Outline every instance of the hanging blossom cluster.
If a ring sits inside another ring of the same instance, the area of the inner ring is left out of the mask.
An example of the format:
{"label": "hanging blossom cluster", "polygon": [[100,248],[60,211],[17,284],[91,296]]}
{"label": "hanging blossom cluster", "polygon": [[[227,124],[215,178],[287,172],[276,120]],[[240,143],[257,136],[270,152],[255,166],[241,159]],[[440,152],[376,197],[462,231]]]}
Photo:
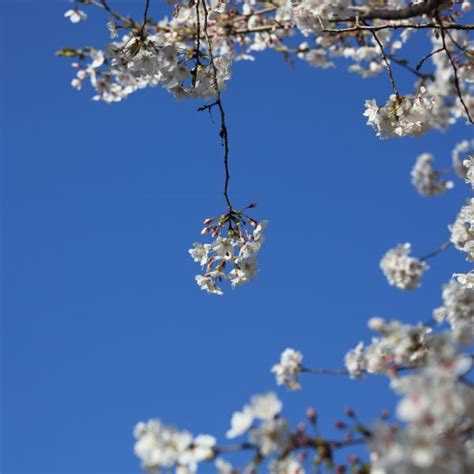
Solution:
{"label": "hanging blossom cluster", "polygon": [[422,196],[434,196],[439,195],[454,187],[454,182],[443,177],[450,173],[455,175],[474,186],[474,159],[472,153],[474,153],[474,140],[465,140],[456,144],[452,151],[452,166],[444,169],[438,170],[433,167],[434,156],[430,153],[423,153],[417,157],[415,164],[411,172],[411,181],[413,185]]}
{"label": "hanging blossom cluster", "polygon": [[[135,20],[112,9],[107,1],[99,0],[77,0],[76,5],[101,8],[109,17],[107,25],[111,40],[102,48],[64,48],[57,54],[74,59],[76,76],[71,85],[80,90],[86,78],[96,91],[95,99],[107,102],[116,102],[141,89],[160,85],[180,99],[187,98],[211,99],[214,95],[212,56],[215,61],[220,91],[231,76],[231,63],[241,60],[254,60],[256,52],[270,49],[288,58],[297,57],[315,67],[325,69],[336,67],[339,62],[348,61],[350,71],[367,78],[388,71],[391,77],[393,93],[382,107],[372,99],[366,102],[366,120],[380,138],[418,136],[433,128],[444,128],[474,112],[474,57],[468,29],[457,28],[468,9],[465,2],[446,3],[438,10],[438,1],[410,2],[403,0],[361,0],[357,2],[347,0],[257,1],[184,0],[173,2],[168,14],[156,21],[147,13],[143,19]],[[402,53],[411,36],[428,32],[433,48],[426,56],[432,61],[423,60],[419,65],[410,65]],[[394,67],[407,70],[416,79],[412,94],[400,94],[395,85]],[[88,16],[82,9],[74,8],[65,13],[73,23],[83,22]]]}
{"label": "hanging blossom cluster", "polygon": [[433,196],[441,194],[454,187],[453,181],[443,179],[440,175],[440,173],[433,168],[433,155],[429,153],[423,153],[417,157],[416,162],[411,172],[412,184],[422,196]]}
{"label": "hanging blossom cluster", "polygon": [[426,263],[414,257],[410,257],[411,247],[410,243],[398,244],[395,248],[388,251],[381,260],[380,266],[390,285],[391,285],[403,290],[411,290],[419,287],[421,278],[424,272],[430,268]]}
{"label": "hanging blossom cluster", "polygon": [[426,93],[426,89],[422,87],[419,94],[413,97],[402,97],[392,94],[386,104],[382,106],[378,106],[375,100],[367,100],[365,104],[365,110],[364,114],[367,118],[367,124],[373,127],[377,135],[381,138],[412,136],[418,137],[433,128],[445,128],[447,125],[447,118],[444,110],[438,106],[434,97]]}
{"label": "hanging blossom cluster", "polygon": [[204,244],[195,242],[189,252],[194,261],[200,264],[204,273],[195,277],[197,283],[201,289],[211,294],[223,295],[223,292],[217,283],[227,280],[231,283],[232,287],[249,283],[256,277],[258,270],[257,256],[261,249],[264,241],[263,231],[267,225],[267,221],[258,222],[251,218],[242,211],[230,211],[219,218],[209,218],[204,221],[205,226],[200,234],[212,236],[214,238],[213,242]]}

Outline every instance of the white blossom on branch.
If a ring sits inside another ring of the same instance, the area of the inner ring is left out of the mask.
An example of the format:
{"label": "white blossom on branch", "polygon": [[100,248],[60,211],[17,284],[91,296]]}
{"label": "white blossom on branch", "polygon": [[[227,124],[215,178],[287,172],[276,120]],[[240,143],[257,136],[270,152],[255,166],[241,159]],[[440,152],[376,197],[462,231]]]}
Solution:
{"label": "white blossom on branch", "polygon": [[404,243],[396,246],[395,248],[391,249],[385,254],[380,263],[380,267],[388,280],[389,284],[403,290],[411,290],[419,287],[421,278],[423,274],[429,267],[426,263],[414,257],[410,257],[411,247],[411,243]]}

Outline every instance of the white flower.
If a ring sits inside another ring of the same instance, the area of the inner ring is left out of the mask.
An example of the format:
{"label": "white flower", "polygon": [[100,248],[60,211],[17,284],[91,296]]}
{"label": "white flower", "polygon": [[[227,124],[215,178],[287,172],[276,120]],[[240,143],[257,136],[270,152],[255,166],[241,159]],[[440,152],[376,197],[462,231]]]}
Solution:
{"label": "white flower", "polygon": [[215,466],[218,474],[236,474],[238,471],[233,468],[232,464],[220,457],[215,460]]}
{"label": "white flower", "polygon": [[364,346],[363,342],[359,342],[356,347],[348,352],[345,356],[345,365],[348,371],[352,377],[357,377],[361,376],[363,372],[366,368],[367,361],[366,359]]}
{"label": "white flower", "polygon": [[230,259],[233,255],[234,242],[231,239],[219,237],[211,244],[211,251],[215,252],[216,255],[222,258],[226,259]]}
{"label": "white flower", "polygon": [[299,461],[292,456],[286,456],[285,458],[276,460],[272,460],[269,466],[269,474],[304,474],[305,470]]}
{"label": "white flower", "polygon": [[474,289],[464,286],[453,280],[443,287],[442,297],[444,305],[434,310],[433,315],[435,319],[439,322],[446,320],[452,328],[454,337],[462,343],[470,343],[474,338]]}
{"label": "white flower", "polygon": [[257,273],[258,269],[257,259],[253,255],[248,257],[236,260],[236,265],[234,269],[229,273],[229,278],[231,282],[233,287],[247,283],[254,279]]}
{"label": "white flower", "polygon": [[242,412],[234,412],[231,418],[231,428],[227,431],[226,436],[227,438],[232,439],[242,435],[244,433],[252,426],[253,420],[253,412],[249,406],[245,406]]}
{"label": "white flower", "polygon": [[258,395],[254,395],[251,399],[250,409],[253,415],[256,419],[266,420],[270,420],[280,413],[282,406],[282,402],[279,400],[274,392],[270,392]]}
{"label": "white flower", "polygon": [[96,69],[103,65],[105,58],[103,51],[91,48],[90,52],[90,56],[93,61],[90,66],[91,67],[95,69]]}
{"label": "white flower", "polygon": [[433,155],[427,153],[423,153],[417,157],[416,163],[411,172],[412,183],[420,194],[424,196],[433,196],[441,194],[454,186],[454,182],[441,179],[439,173],[432,167]]}
{"label": "white flower", "polygon": [[214,294],[221,295],[223,294],[222,289],[218,288],[214,280],[211,276],[195,275],[195,279],[198,285],[200,286],[201,290],[205,291],[210,294]]}
{"label": "white flower", "polygon": [[328,59],[327,51],[321,48],[315,49],[309,49],[306,51],[303,50],[307,49],[307,45],[304,42],[299,48],[302,52],[298,53],[298,57],[303,60],[308,62],[311,66],[326,69],[335,67],[334,63]]}
{"label": "white flower", "polygon": [[424,272],[429,268],[427,264],[416,258],[408,256],[411,251],[411,245],[408,243],[397,245],[395,248],[391,249],[385,254],[380,263],[380,267],[387,278],[389,284],[403,290],[410,290],[420,286],[420,279]]}
{"label": "white flower", "polygon": [[298,377],[301,372],[303,355],[300,352],[290,348],[288,348],[282,352],[280,359],[280,363],[273,366],[271,370],[275,374],[277,383],[279,385],[286,385],[289,389],[294,390],[301,388],[301,384],[299,382]]}
{"label": "white flower", "polygon": [[211,248],[211,244],[202,244],[198,242],[195,242],[189,252],[194,261],[198,263],[202,266],[206,265],[208,261],[208,255]]}
{"label": "white flower", "polygon": [[117,25],[113,19],[112,19],[107,22],[107,29],[109,30],[111,39],[115,39],[117,36]]}
{"label": "white flower", "polygon": [[458,250],[468,253],[467,260],[470,261],[474,261],[474,198],[471,198],[465,206],[462,207],[454,223],[449,226],[451,233],[451,241]]}
{"label": "white flower", "polygon": [[242,411],[234,412],[231,418],[231,428],[227,431],[226,436],[228,438],[235,438],[243,434],[252,426],[255,419],[264,421],[273,420],[280,412],[282,408],[282,403],[273,392],[269,392],[263,394],[251,396],[250,405],[245,405]]}
{"label": "white flower", "polygon": [[474,289],[474,271],[470,272],[465,274],[456,273],[452,275],[457,280],[460,285],[466,289]]}
{"label": "white flower", "polygon": [[172,427],[168,427],[164,425],[158,420],[150,420],[146,423],[140,422],[136,427],[134,433],[136,438],[135,449],[135,453],[141,460],[144,467],[148,469],[163,467],[171,467],[175,465],[191,444],[193,439],[191,434],[185,431],[179,431]]}
{"label": "white flower", "polygon": [[267,456],[277,451],[283,451],[288,446],[289,440],[289,426],[287,421],[282,418],[265,420],[258,428],[254,428],[250,433],[250,438],[251,442],[259,447],[259,450],[263,456]]}
{"label": "white flower", "polygon": [[64,15],[67,18],[73,23],[77,23],[81,21],[85,21],[87,18],[87,14],[81,10],[77,9],[71,9],[67,11],[66,11]]}
{"label": "white flower", "polygon": [[466,176],[466,182],[471,184],[471,185],[474,190],[474,155],[468,157],[468,159],[464,160],[463,163],[464,167],[467,169]]}
{"label": "white flower", "polygon": [[210,435],[200,434],[195,437],[192,444],[190,450],[192,454],[193,462],[204,461],[212,458],[214,453],[213,449],[216,443],[216,439]]}

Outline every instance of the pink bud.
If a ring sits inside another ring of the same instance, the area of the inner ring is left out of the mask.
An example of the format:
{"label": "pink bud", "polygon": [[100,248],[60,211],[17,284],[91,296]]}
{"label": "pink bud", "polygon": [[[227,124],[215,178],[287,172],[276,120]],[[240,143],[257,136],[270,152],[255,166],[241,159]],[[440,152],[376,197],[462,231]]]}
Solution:
{"label": "pink bud", "polygon": [[349,455],[348,458],[347,457],[349,463],[354,464],[358,463],[359,462],[359,458],[357,456],[353,455]]}
{"label": "pink bud", "polygon": [[346,407],[344,411],[346,416],[350,418],[354,418],[355,417],[355,413],[353,409],[349,407]]}
{"label": "pink bud", "polygon": [[298,431],[304,432],[306,430],[307,426],[305,422],[300,422],[298,425]]}
{"label": "pink bud", "polygon": [[317,414],[315,410],[311,407],[309,407],[306,412],[306,415],[309,420],[313,423],[315,423],[317,420]]}

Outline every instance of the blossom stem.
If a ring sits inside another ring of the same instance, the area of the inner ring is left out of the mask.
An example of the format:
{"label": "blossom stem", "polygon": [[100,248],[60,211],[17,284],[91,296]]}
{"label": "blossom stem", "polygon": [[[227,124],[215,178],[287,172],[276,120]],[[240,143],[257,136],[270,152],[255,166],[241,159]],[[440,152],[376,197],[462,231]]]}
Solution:
{"label": "blossom stem", "polygon": [[[213,74],[213,84],[216,95],[216,99],[215,104],[219,110],[220,118],[220,129],[219,136],[221,137],[224,150],[224,159],[225,179],[223,192],[229,212],[232,212],[232,204],[228,192],[228,188],[230,179],[229,162],[229,139],[224,108],[222,103],[221,94],[217,79],[218,71],[215,63],[211,40],[208,31],[208,10],[206,0],[202,0],[202,4],[204,12],[204,33],[208,46],[209,58]],[[199,6],[201,0],[197,0],[197,5]]]}
{"label": "blossom stem", "polygon": [[451,244],[450,239],[442,244],[437,248],[431,252],[419,258],[420,261],[425,261],[438,255],[451,246]]}

